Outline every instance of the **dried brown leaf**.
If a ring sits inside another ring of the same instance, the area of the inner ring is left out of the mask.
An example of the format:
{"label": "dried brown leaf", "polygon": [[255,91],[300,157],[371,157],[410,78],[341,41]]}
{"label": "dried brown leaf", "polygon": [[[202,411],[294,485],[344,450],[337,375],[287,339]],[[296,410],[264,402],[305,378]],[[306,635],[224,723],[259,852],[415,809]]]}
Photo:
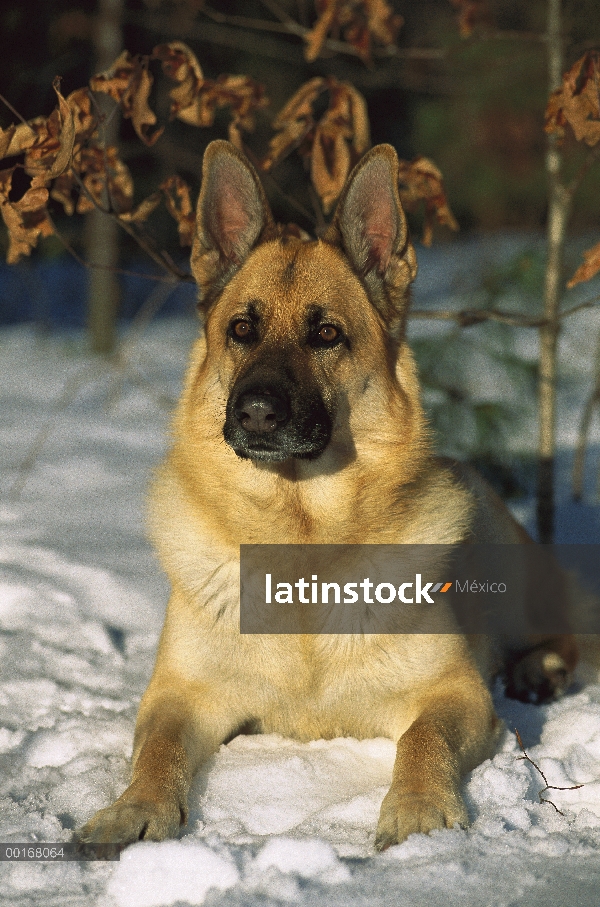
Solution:
{"label": "dried brown leaf", "polygon": [[109,69],[92,77],[90,84],[91,90],[106,93],[120,105],[124,118],[130,118],[137,134],[146,145],[152,146],[162,133],[164,128],[156,126],[157,119],[148,102],[153,82],[153,78],[148,69],[148,57],[134,56],[124,50]]}
{"label": "dried brown leaf", "polygon": [[11,140],[4,156],[7,157],[19,155],[34,144],[46,122],[46,117],[39,116],[26,123],[21,123],[16,126],[11,127],[14,131]]}
{"label": "dried brown leaf", "polygon": [[223,75],[215,79],[204,79],[195,98],[190,105],[179,110],[177,114],[178,119],[193,126],[212,126],[216,111],[220,108],[227,107],[231,108],[232,120],[229,136],[241,147],[240,130],[251,131],[254,127],[254,113],[269,103],[262,86],[249,76],[237,76]]}
{"label": "dried brown leaf", "polygon": [[66,100],[72,112],[75,128],[75,144],[81,144],[91,138],[97,127],[97,120],[92,111],[92,101],[89,88],[83,88],[74,91],[68,96]]}
{"label": "dried brown leaf", "polygon": [[328,213],[341,192],[350,170],[351,162],[350,151],[343,132],[339,130],[335,132],[329,132],[317,126],[311,157],[311,180],[321,200],[324,212]]}
{"label": "dried brown leaf", "polygon": [[[325,212],[329,211],[340,192],[351,168],[368,148],[370,143],[368,114],[364,98],[351,84],[329,77],[311,79],[298,90],[275,119],[274,125],[279,131],[271,140],[268,154],[262,165],[264,169],[269,169],[296,147],[310,169],[312,182],[321,200]],[[329,103],[317,123],[314,103],[326,89],[329,95]]]}
{"label": "dried brown leaf", "polygon": [[548,133],[553,133],[560,139],[564,138],[565,126],[569,123],[578,142],[583,141],[591,147],[600,142],[600,52],[586,52],[563,76],[562,87],[551,94],[547,105],[545,119],[545,128]]}
{"label": "dried brown leaf", "polygon": [[129,223],[144,223],[148,218],[156,209],[161,203],[163,199],[161,192],[155,192],[142,201],[136,208],[128,212],[123,212],[120,216],[121,219]]}
{"label": "dried brown leaf", "polygon": [[160,186],[158,191],[146,198],[134,209],[120,215],[121,219],[129,223],[144,223],[163,201],[168,212],[176,220],[181,246],[191,246],[194,234],[196,220],[193,206],[191,202],[189,185],[180,177],[176,175],[166,179]]}
{"label": "dried brown leaf", "polygon": [[12,178],[15,167],[0,172],[0,212],[8,231],[9,237],[9,246],[7,254],[7,264],[14,264],[24,256],[30,255],[32,249],[36,247],[40,236],[50,236],[53,232],[53,228],[48,216],[46,208],[48,197],[48,190],[42,187],[28,189],[21,199],[16,202],[9,201],[9,196],[12,186]]}
{"label": "dried brown leaf", "polygon": [[324,43],[330,35],[337,37],[341,34],[344,40],[354,47],[362,59],[366,62],[370,61],[373,41],[383,46],[390,46],[394,44],[398,33],[403,23],[402,17],[396,14],[386,0],[316,0],[316,5],[318,18],[313,28],[305,36],[305,58],[312,63],[321,53]]}
{"label": "dried brown leaf", "polygon": [[317,2],[318,19],[312,30],[305,35],[305,59],[309,62],[314,62],[320,54],[324,43],[337,21],[342,0],[325,0],[325,2]]}
{"label": "dried brown leaf", "polygon": [[384,46],[390,46],[395,43],[398,33],[404,23],[403,17],[394,13],[392,7],[384,0],[365,0],[365,6],[368,22],[369,30],[377,42]]}
{"label": "dried brown leaf", "polygon": [[576,271],[567,284],[567,288],[571,288],[580,283],[592,279],[600,270],[600,242],[590,249],[585,251],[583,255],[584,262]]}
{"label": "dried brown leaf", "polygon": [[125,103],[132,86],[138,77],[141,66],[140,59],[131,55],[128,51],[124,50],[108,70],[94,75],[90,80],[90,87],[92,91],[106,93],[121,106]]}
{"label": "dried brown leaf", "polygon": [[423,157],[417,157],[411,162],[399,160],[399,195],[404,208],[409,211],[415,211],[424,203],[424,223],[422,241],[424,245],[429,246],[432,240],[434,223],[442,224],[453,230],[459,230],[458,224],[448,204],[441,172],[431,160]]}
{"label": "dried brown leaf", "polygon": [[312,119],[313,113],[312,105],[315,100],[327,87],[326,79],[319,77],[315,77],[303,84],[288,101],[273,121],[273,128],[277,130],[285,129],[291,122],[308,119]]}
{"label": "dried brown leaf", "polygon": [[350,83],[343,83],[347,91],[350,107],[350,117],[353,131],[352,142],[356,154],[360,157],[367,151],[371,144],[370,137],[370,126],[367,107],[365,99],[361,93]]}
{"label": "dried brown leaf", "polygon": [[56,79],[53,86],[58,99],[58,105],[49,117],[37,117],[28,122],[12,127],[4,133],[5,156],[24,154],[23,166],[26,172],[34,178],[30,188],[34,190],[45,186],[69,167],[73,152],[75,137],[75,125],[72,110],[59,89],[59,81]]}
{"label": "dried brown leaf", "polygon": [[180,242],[181,246],[191,246],[194,237],[196,222],[194,211],[191,201],[189,185],[180,177],[176,175],[169,178],[162,183],[160,189],[163,194],[168,211],[177,223]]}
{"label": "dried brown leaf", "polygon": [[143,66],[139,75],[139,79],[135,85],[135,90],[131,90],[131,113],[126,115],[130,115],[135,131],[145,144],[150,146],[154,144],[163,132],[163,127],[154,128],[157,121],[156,116],[149,106],[148,101],[153,81],[152,77],[148,70],[147,66]]}
{"label": "dried brown leaf", "polygon": [[72,108],[59,91],[60,79],[54,79],[53,87],[58,99],[58,109],[57,116],[59,124],[58,139],[59,147],[52,165],[49,170],[45,170],[45,175],[48,180],[56,178],[69,167],[73,151],[75,139],[75,123]]}
{"label": "dried brown leaf", "polygon": [[452,5],[458,10],[458,20],[460,36],[464,38],[470,37],[477,26],[482,25],[487,25],[492,21],[491,12],[489,8],[488,0],[451,0]]}
{"label": "dried brown leaf", "polygon": [[133,203],[134,186],[129,168],[120,160],[118,148],[114,146],[103,146],[94,143],[82,149],[74,158],[74,166],[86,191],[80,192],[76,207],[77,213],[85,213],[97,206],[104,209],[108,208],[120,215],[131,210]]}
{"label": "dried brown leaf", "polygon": [[55,179],[50,190],[50,197],[61,204],[66,214],[70,216],[75,212],[75,205],[73,191],[77,185],[76,179],[72,170],[70,170]]}
{"label": "dried brown leaf", "polygon": [[314,127],[314,123],[304,120],[293,121],[283,130],[278,133],[270,140],[268,153],[261,165],[263,169],[268,171],[277,163],[282,160],[293,150],[300,145],[306,137],[310,130]]}
{"label": "dried brown leaf", "polygon": [[233,145],[241,151],[244,151],[242,133],[239,120],[232,120],[228,126],[228,139]]}
{"label": "dried brown leaf", "polygon": [[49,182],[68,168],[72,156],[75,136],[75,127],[71,109],[55,83],[54,87],[59,101],[57,108],[47,117],[37,117],[24,124],[14,127],[11,139],[6,150],[6,156],[18,155],[24,153],[24,169],[30,175],[35,177],[37,186],[43,178],[43,182]]}
{"label": "dried brown leaf", "polygon": [[171,100],[170,119],[179,118],[186,119],[185,111],[189,111],[187,117],[195,118],[195,114],[188,109],[195,108],[199,93],[204,81],[202,70],[194,53],[187,45],[180,41],[174,41],[156,46],[153,51],[152,57],[161,61],[163,73],[169,78],[178,83],[169,93]]}
{"label": "dried brown leaf", "polygon": [[5,129],[0,129],[0,160],[6,157],[9,148],[13,139],[16,130],[16,126],[14,124]]}

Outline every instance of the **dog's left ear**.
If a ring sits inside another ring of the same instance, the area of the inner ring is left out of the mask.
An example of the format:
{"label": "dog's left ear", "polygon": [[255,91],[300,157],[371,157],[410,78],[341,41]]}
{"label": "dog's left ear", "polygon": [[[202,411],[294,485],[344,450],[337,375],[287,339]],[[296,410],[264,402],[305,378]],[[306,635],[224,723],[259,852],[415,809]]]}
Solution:
{"label": "dog's left ear", "polygon": [[273,226],[273,219],[259,177],[247,158],[230,143],[222,140],[210,142],[204,154],[201,189],[197,209],[197,229],[192,249],[191,268],[200,290],[199,308],[206,310],[214,299],[244,262],[254,246]]}
{"label": "dog's left ear", "polygon": [[417,272],[416,255],[408,234],[407,224],[398,193],[398,157],[391,145],[378,145],[369,151],[356,166],[350,175],[342,192],[331,227],[323,238],[342,246],[355,270],[367,286],[371,300],[389,326],[396,326],[402,320],[408,305],[408,289]]}

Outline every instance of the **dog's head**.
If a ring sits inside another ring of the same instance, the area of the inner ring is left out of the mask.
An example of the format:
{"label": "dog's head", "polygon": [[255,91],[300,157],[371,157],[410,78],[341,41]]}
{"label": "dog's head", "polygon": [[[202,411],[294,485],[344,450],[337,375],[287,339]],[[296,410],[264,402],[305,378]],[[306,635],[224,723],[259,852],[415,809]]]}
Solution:
{"label": "dog's head", "polygon": [[308,242],[275,226],[258,176],[246,158],[226,141],[212,142],[205,154],[192,268],[200,289],[200,307],[206,318],[206,352],[201,367],[204,387],[212,386],[224,402],[223,438],[239,457],[260,461],[282,462],[291,458],[309,460],[319,458],[330,444],[351,445],[350,414],[354,401],[361,397],[363,405],[384,406],[382,380],[395,383],[398,352],[402,345],[409,286],[416,273],[416,259],[397,192],[398,163],[395,151],[388,145],[377,146],[362,159],[348,179],[332,223],[321,240]]}

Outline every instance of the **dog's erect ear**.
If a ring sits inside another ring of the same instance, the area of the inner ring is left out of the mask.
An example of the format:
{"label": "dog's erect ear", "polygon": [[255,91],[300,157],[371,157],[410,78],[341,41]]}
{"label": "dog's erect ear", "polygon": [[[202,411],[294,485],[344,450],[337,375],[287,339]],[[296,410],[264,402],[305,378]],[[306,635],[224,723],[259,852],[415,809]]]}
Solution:
{"label": "dog's erect ear", "polygon": [[197,229],[192,250],[191,263],[192,271],[200,289],[200,308],[206,308],[244,262],[253,247],[273,224],[272,216],[260,181],[250,162],[229,142],[218,140],[209,144],[204,155],[201,189],[197,209]]}
{"label": "dog's erect ear", "polygon": [[416,256],[408,235],[408,229],[398,192],[398,160],[395,150],[389,145],[378,145],[369,151],[354,168],[345,185],[331,226],[324,239],[341,245],[358,275],[365,281],[372,302],[389,325],[395,325],[404,316],[408,303],[408,289],[417,272]]}

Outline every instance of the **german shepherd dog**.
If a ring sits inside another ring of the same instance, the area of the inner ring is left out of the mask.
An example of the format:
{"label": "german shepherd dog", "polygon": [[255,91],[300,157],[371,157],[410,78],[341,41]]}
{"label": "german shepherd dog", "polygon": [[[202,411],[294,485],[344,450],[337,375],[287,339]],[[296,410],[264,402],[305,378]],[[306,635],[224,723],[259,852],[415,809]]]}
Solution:
{"label": "german shepherd dog", "polygon": [[[195,772],[221,745],[244,729],[301,739],[390,737],[398,746],[391,787],[382,804],[375,842],[377,850],[401,842],[412,833],[469,823],[461,792],[461,777],[493,754],[498,726],[487,683],[490,668],[483,643],[460,634],[240,635],[240,544],[456,544],[464,541],[531,542],[487,485],[474,473],[433,456],[420,398],[417,369],[404,335],[410,288],[418,267],[398,193],[398,159],[391,145],[376,146],[358,163],[344,187],[333,221],[321,239],[309,241],[275,225],[259,179],[247,159],[228,142],[216,141],[205,152],[191,267],[199,286],[204,328],[193,349],[183,393],[175,415],[173,444],[151,490],[151,534],[173,587],[153,675],[140,706],[135,734],[132,783],[115,803],[97,813],[78,833],[79,842],[129,842],[172,837],[187,820],[189,787]],[[566,687],[577,658],[572,636],[532,640],[511,663],[507,683],[520,698],[550,698]]]}

